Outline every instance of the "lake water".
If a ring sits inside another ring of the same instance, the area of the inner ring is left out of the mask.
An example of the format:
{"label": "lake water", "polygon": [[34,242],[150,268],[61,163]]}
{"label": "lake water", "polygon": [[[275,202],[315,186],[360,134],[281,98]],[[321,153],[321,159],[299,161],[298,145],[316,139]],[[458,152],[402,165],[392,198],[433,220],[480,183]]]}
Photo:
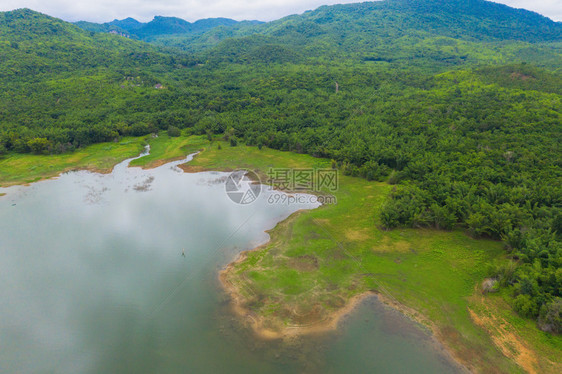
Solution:
{"label": "lake water", "polygon": [[84,171],[67,173],[57,179],[0,190],[8,194],[0,198],[0,373],[385,373],[453,373],[459,370],[419,326],[371,297],[343,321],[339,330],[322,336],[267,342],[255,338],[229,311],[227,298],[221,290],[217,278],[218,271],[236,257],[237,253],[268,241],[266,231],[298,209],[312,209],[314,205],[272,205],[267,203],[267,190],[251,205],[237,205],[228,198],[224,185],[226,173],[183,174],[173,162],[150,171],[127,167],[128,161],[117,166],[111,174],[103,175]]}

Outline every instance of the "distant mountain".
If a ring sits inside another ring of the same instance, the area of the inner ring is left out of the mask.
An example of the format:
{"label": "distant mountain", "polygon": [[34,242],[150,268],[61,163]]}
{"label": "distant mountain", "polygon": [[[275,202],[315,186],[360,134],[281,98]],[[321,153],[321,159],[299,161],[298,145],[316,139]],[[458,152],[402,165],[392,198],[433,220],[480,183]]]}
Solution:
{"label": "distant mountain", "polygon": [[84,21],[80,21],[73,23],[77,26],[84,30],[92,32],[101,33],[109,33],[116,34],[127,37],[130,37],[130,33],[126,30],[120,27],[108,23],[104,24],[100,24]]}
{"label": "distant mountain", "polygon": [[293,36],[297,35],[316,36],[326,33],[342,37],[352,32],[376,34],[382,37],[400,37],[415,32],[473,41],[517,40],[529,42],[562,41],[562,23],[553,21],[543,16],[533,12],[483,0],[385,0],[381,1],[329,6],[324,6],[297,16],[291,16],[269,23],[261,28],[262,32],[279,36]]}
{"label": "distant mountain", "polygon": [[108,23],[106,23],[106,25],[110,25],[118,27],[125,30],[130,31],[136,30],[142,27],[144,24],[130,17],[125,19],[121,20],[116,19]]}
{"label": "distant mountain", "polygon": [[[82,21],[74,23],[78,26],[86,30],[96,32],[115,32],[139,39],[149,41],[164,35],[168,36],[189,35],[200,34],[218,27],[230,27],[238,24],[241,22],[226,18],[214,18],[204,19],[191,23],[180,18],[174,17],[155,16],[153,20],[147,23],[140,22],[132,18],[128,18],[121,20],[114,20],[110,22],[101,24]],[[252,24],[259,24],[262,22],[256,21],[248,21]]]}
{"label": "distant mountain", "polygon": [[[193,23],[191,31],[194,33],[206,32],[207,31],[220,26],[224,26],[229,27],[237,24],[241,22],[226,18],[209,18],[207,19],[202,19],[197,21]],[[262,23],[257,21],[253,22]]]}
{"label": "distant mountain", "polygon": [[555,63],[562,51],[558,42],[562,42],[562,23],[553,21],[536,13],[482,0],[385,0],[381,1],[328,6],[260,25],[237,25],[228,29],[216,28],[199,35],[173,36],[162,36],[154,40],[155,43],[176,47],[195,52],[217,46],[215,56],[219,57],[224,50],[232,50],[230,46],[220,46],[222,41],[227,44],[235,43],[233,39],[242,38],[255,45],[250,39],[260,36],[258,40],[265,44],[275,44],[296,50],[307,55],[341,58],[353,57],[373,62],[414,61],[425,61],[427,65],[447,66],[467,63],[531,61],[548,64]]}
{"label": "distant mountain", "polygon": [[161,35],[178,34],[185,34],[191,32],[191,24],[188,22],[182,19],[174,17],[166,17],[156,16],[152,21],[132,31],[132,33],[142,39],[148,38]]}
{"label": "distant mountain", "polygon": [[148,23],[142,23],[131,18],[113,21],[106,24],[76,23],[81,27],[90,31],[116,33],[160,45],[196,53],[207,50],[211,61],[250,61],[255,54],[269,60],[260,49],[274,53],[277,57],[274,61],[286,61],[281,51],[286,51],[292,62],[297,55],[321,58],[352,58],[375,63],[385,63],[418,61],[437,70],[455,65],[500,62],[532,62],[552,66],[561,57],[562,49],[557,42],[562,42],[562,23],[553,21],[536,13],[483,0],[385,0],[380,1],[327,6],[322,6],[317,9],[266,23],[251,21],[239,22],[224,18],[211,18],[191,23],[179,18],[158,16]]}

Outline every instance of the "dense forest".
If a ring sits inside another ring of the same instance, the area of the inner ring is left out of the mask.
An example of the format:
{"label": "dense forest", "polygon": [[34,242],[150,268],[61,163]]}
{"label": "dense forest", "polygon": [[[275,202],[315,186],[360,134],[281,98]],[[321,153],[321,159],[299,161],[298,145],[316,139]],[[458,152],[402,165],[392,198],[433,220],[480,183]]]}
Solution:
{"label": "dense forest", "polygon": [[[0,14],[0,153],[64,153],[94,143],[115,140],[124,135],[140,136],[167,129],[173,133],[218,135],[228,131],[240,142],[329,158],[346,174],[397,185],[385,204],[381,219],[385,227],[433,227],[445,230],[463,228],[473,236],[502,240],[512,261],[490,271],[498,286],[509,290],[513,307],[520,315],[536,319],[541,329],[555,333],[562,332],[562,106],[562,24],[530,12],[480,0],[431,0],[415,1],[389,0],[381,2],[331,6],[265,24],[221,22],[196,32],[185,32],[195,26],[172,20],[176,28],[151,26],[142,35],[150,44],[106,32],[118,30],[102,25],[74,25],[26,9]],[[132,19],[113,23],[116,27],[140,28]]]}

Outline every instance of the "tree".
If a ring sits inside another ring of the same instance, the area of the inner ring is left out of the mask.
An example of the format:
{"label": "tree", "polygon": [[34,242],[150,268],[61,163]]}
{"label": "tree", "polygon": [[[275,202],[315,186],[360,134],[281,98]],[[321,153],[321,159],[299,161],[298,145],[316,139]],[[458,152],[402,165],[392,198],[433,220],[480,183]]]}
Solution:
{"label": "tree", "polygon": [[233,127],[229,127],[224,133],[223,139],[226,141],[228,141],[233,137],[235,136],[235,129]]}
{"label": "tree", "polygon": [[477,212],[476,213],[470,214],[466,221],[470,232],[473,237],[479,237],[485,234],[489,233],[489,219],[481,213]]}
{"label": "tree", "polygon": [[49,152],[52,146],[52,142],[45,138],[35,138],[28,141],[27,144],[33,153],[38,154],[45,154]]}
{"label": "tree", "polygon": [[435,226],[438,229],[450,230],[453,229],[456,222],[456,217],[454,212],[450,212],[446,206],[440,206],[434,203],[430,208]]}
{"label": "tree", "polygon": [[551,227],[552,227],[552,231],[556,233],[561,239],[562,237],[562,212],[558,212],[554,218],[553,219]]}
{"label": "tree", "polygon": [[170,137],[178,137],[182,134],[181,133],[180,129],[174,126],[169,126],[167,132]]}
{"label": "tree", "polygon": [[528,295],[524,294],[520,294],[515,298],[514,303],[514,308],[520,315],[531,318],[536,317],[538,312],[538,308],[536,302]]}
{"label": "tree", "polygon": [[538,322],[540,329],[547,332],[556,333],[562,333],[562,298],[557,297],[552,301],[542,306],[540,312]]}

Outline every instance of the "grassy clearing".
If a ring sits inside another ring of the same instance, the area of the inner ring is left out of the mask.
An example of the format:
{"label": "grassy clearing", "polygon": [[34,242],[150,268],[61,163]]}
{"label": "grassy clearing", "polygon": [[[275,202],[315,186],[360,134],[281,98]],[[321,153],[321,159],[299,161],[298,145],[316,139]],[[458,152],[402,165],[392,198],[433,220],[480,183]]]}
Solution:
{"label": "grassy clearing", "polygon": [[[479,306],[491,297],[474,298],[478,294],[477,285],[485,278],[488,265],[504,260],[504,253],[500,242],[472,239],[460,231],[451,232],[407,229],[383,231],[378,228],[378,214],[385,197],[393,187],[383,183],[369,182],[362,179],[341,176],[339,190],[335,194],[339,203],[295,215],[277,226],[271,233],[271,242],[259,250],[248,252],[245,258],[231,267],[224,277],[237,289],[244,306],[263,320],[263,328],[281,330],[288,327],[305,326],[328,319],[332,313],[343,307],[350,298],[370,290],[375,290],[395,302],[418,311],[418,319],[427,322],[459,359],[469,367],[481,372],[522,372],[519,361],[502,354],[502,348],[489,330],[475,323],[471,311],[477,316],[487,312]],[[208,148],[189,164],[192,170],[249,168],[265,171],[270,167],[328,167],[328,162],[308,156],[251,147],[230,147],[223,143],[221,151],[215,146]],[[534,359],[526,368],[530,371],[555,372],[548,360],[556,361],[561,349],[560,340],[545,342],[543,333],[532,326],[532,322],[521,319],[511,312],[510,307],[504,303],[495,308],[498,313],[510,315],[503,322],[507,331],[514,331],[523,342],[522,346]],[[543,348],[551,353],[546,356],[542,356]]]}
{"label": "grassy clearing", "polygon": [[204,136],[176,137],[169,137],[166,132],[161,132],[157,138],[148,137],[148,142],[151,148],[150,154],[141,158],[132,161],[130,166],[137,166],[147,169],[156,167],[168,162],[184,158],[189,154],[198,151],[210,143]]}
{"label": "grassy clearing", "polygon": [[104,172],[110,171],[114,165],[128,158],[134,157],[140,153],[145,143],[144,138],[124,138],[118,143],[102,143],[90,146],[72,153],[57,155],[43,155],[21,154],[12,153],[0,158],[0,186],[5,187],[11,185],[30,183],[56,176],[65,171],[81,169],[86,169]]}
{"label": "grassy clearing", "polygon": [[251,169],[256,171],[264,184],[267,179],[267,172],[270,167],[278,167],[301,168],[307,167],[322,168],[329,168],[330,164],[328,160],[316,158],[308,155],[296,154],[288,152],[281,152],[266,148],[259,150],[255,147],[232,147],[225,142],[219,141],[205,147],[204,152],[200,153],[193,161],[184,165],[184,169],[193,171],[202,170],[231,170],[235,168],[242,169]]}

